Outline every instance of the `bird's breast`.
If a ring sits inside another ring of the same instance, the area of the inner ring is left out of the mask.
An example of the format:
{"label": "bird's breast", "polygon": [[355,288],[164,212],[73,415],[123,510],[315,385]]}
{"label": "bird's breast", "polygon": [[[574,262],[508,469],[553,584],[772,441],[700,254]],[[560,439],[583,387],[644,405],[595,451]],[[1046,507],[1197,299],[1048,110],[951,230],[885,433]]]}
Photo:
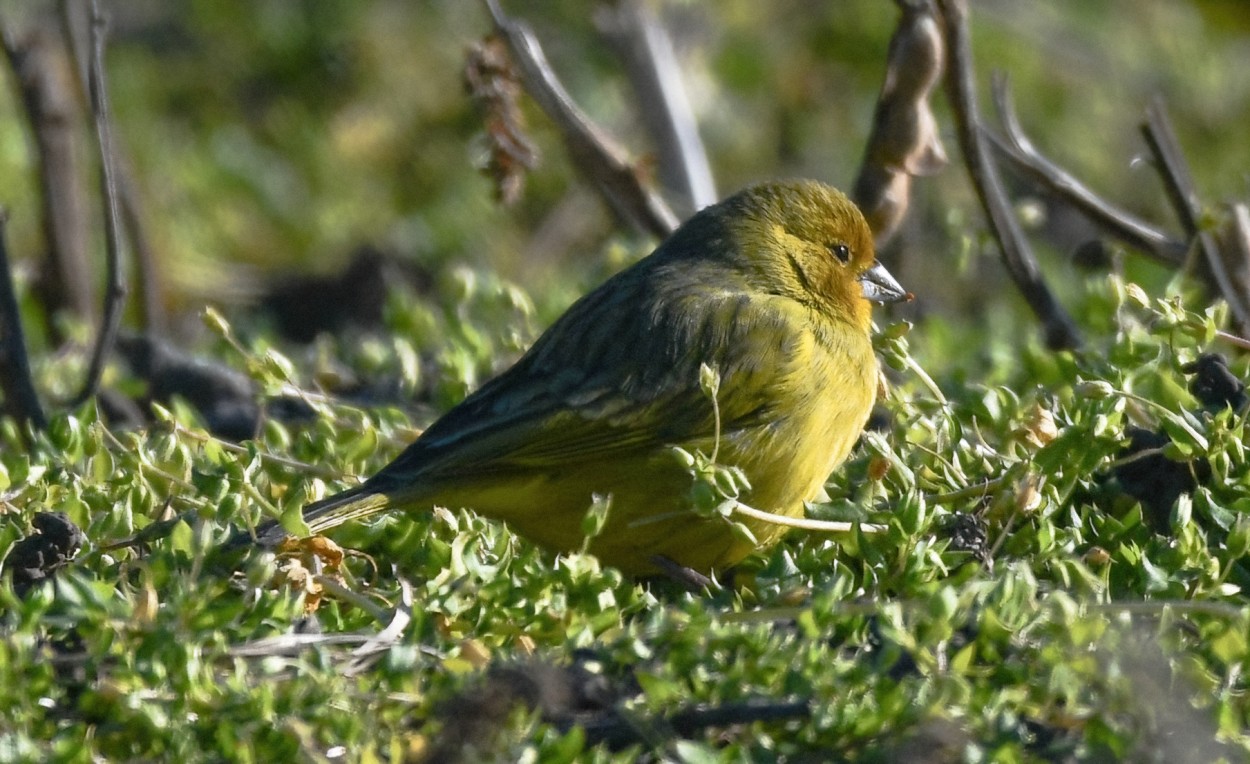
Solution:
{"label": "bird's breast", "polygon": [[779,398],[772,402],[774,411],[785,412],[754,431],[739,433],[728,459],[737,461],[752,480],[751,502],[760,509],[792,515],[803,512],[803,503],[816,497],[830,473],[845,459],[855,444],[869,416],[875,398],[878,368],[868,337],[848,329],[846,336],[835,342],[826,342],[814,332],[804,336],[795,353],[798,362],[783,370],[774,388]]}

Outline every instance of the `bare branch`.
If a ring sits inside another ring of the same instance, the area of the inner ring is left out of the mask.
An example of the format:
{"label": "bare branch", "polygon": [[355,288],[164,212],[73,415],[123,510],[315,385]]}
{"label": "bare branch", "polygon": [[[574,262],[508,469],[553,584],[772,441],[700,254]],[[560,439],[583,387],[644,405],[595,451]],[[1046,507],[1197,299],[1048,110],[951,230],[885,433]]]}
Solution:
{"label": "bare branch", "polygon": [[[135,259],[141,325],[147,334],[163,334],[168,322],[164,297],[164,281],[159,261],[145,230],[143,208],[133,168],[123,148],[114,143],[112,149],[115,164],[116,184],[123,222]],[[83,0],[58,0],[62,35],[75,63],[79,94],[83,103],[89,104],[90,56],[83,50],[90,45],[92,19],[89,4]]]}
{"label": "bare branch", "polygon": [[1046,285],[1018,222],[1012,212],[995,165],[987,147],[983,141],[976,101],[970,37],[967,21],[968,11],[966,0],[938,0],[948,51],[947,85],[955,115],[961,147],[969,174],[990,224],[991,230],[999,243],[1005,267],[1033,311],[1043,322],[1047,346],[1053,349],[1075,348],[1081,343],[1078,329]]}
{"label": "bare branch", "polygon": [[127,291],[125,264],[121,254],[120,229],[120,218],[108,99],[103,64],[106,23],[96,0],[92,0],[91,50],[89,87],[99,152],[101,159],[101,182],[105,211],[104,215],[106,247],[107,285],[102,322],[83,386],[71,405],[78,406],[90,399],[98,388],[105,362],[114,344],[121,320]]}
{"label": "bare branch", "polygon": [[930,93],[941,77],[945,52],[941,33],[930,0],[896,0],[902,13],[889,47],[885,80],[878,98],[873,124],[852,196],[865,215],[879,247],[893,235],[907,212],[912,177],[936,173],[948,163],[929,101]]}
{"label": "bare branch", "polygon": [[1214,284],[1228,304],[1233,317],[1241,331],[1250,330],[1250,308],[1247,304],[1245,284],[1238,285],[1230,278],[1213,235],[1201,227],[1201,205],[1192,176],[1161,98],[1155,98],[1147,108],[1146,120],[1140,128],[1154,156],[1157,169],[1163,180],[1165,188],[1186,234],[1197,239],[1199,249]]}
{"label": "bare branch", "polygon": [[613,7],[605,6],[596,17],[600,27],[612,42],[626,69],[640,106],[639,112],[657,149],[659,174],[663,186],[678,197],[682,206],[691,213],[716,202],[717,194],[709,162],[700,135],[671,39],[646,0],[621,0]]}
{"label": "bare branch", "polygon": [[81,114],[76,95],[75,78],[64,55],[41,21],[19,37],[7,23],[3,30],[3,48],[18,85],[31,131],[39,173],[42,225],[47,253],[47,276],[41,289],[50,313],[58,309],[67,309],[80,319],[90,321],[94,312],[92,271],[88,255],[89,228],[85,187],[76,130]]}
{"label": "bare branch", "polygon": [[28,423],[38,430],[44,429],[48,424],[33,383],[19,307],[12,278],[5,233],[7,224],[7,215],[0,214],[0,387],[6,412],[22,424]]}
{"label": "bare branch", "polygon": [[577,107],[552,70],[537,40],[526,24],[510,19],[495,0],[484,0],[497,30],[507,40],[510,50],[522,72],[529,93],[560,130],[573,163],[592,183],[619,217],[644,232],[663,238],[676,228],[679,220],[661,197],[646,186],[637,167],[630,163],[627,152],[601,130]]}
{"label": "bare branch", "polygon": [[[1228,215],[1222,218],[1215,232],[1215,241],[1218,253],[1234,288],[1244,297],[1250,284],[1250,206],[1243,202],[1228,204]],[[1250,327],[1237,325],[1237,330],[1241,332],[1250,332]],[[1203,269],[1203,273],[1210,279],[1211,274],[1209,269]]]}
{"label": "bare branch", "polygon": [[1234,277],[1244,280],[1250,275],[1250,207],[1245,203],[1238,202],[1231,206],[1231,218],[1228,231],[1225,237],[1226,243],[1224,249],[1228,251],[1230,260],[1236,263],[1242,272],[1233,274]]}
{"label": "bare branch", "polygon": [[1110,234],[1126,244],[1163,263],[1175,266],[1183,264],[1188,247],[1184,242],[1174,239],[1165,232],[1104,200],[1069,173],[1040,153],[1025,133],[1015,111],[1008,76],[995,71],[992,81],[993,100],[1005,134],[1000,136],[988,128],[983,128],[984,135],[1001,152],[1032,179],[1080,211]]}

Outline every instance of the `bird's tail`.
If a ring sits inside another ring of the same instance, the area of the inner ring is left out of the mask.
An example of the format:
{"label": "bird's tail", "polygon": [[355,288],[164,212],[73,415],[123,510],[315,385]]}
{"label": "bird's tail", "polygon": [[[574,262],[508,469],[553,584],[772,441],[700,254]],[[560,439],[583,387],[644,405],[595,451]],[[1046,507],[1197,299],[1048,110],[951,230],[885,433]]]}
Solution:
{"label": "bird's tail", "polygon": [[[367,483],[358,487],[347,490],[306,506],[303,512],[303,518],[312,535],[320,534],[346,522],[364,517],[383,510],[390,504],[389,496],[377,486]],[[273,547],[289,534],[276,520],[270,520],[257,529],[256,539],[261,545]]]}

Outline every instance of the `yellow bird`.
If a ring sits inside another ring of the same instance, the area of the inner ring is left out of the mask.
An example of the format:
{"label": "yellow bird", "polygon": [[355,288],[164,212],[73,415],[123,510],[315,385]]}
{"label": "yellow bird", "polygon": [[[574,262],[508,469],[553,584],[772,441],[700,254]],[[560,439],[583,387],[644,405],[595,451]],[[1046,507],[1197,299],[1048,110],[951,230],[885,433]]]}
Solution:
{"label": "yellow bird", "polygon": [[[441,417],[391,463],[360,486],[307,506],[303,518],[315,534],[382,511],[464,507],[505,522],[518,533],[554,551],[579,550],[585,542],[582,522],[596,495],[611,497],[606,523],[587,548],[603,562],[632,575],[652,574],[673,563],[703,573],[734,565],[756,548],[747,534],[735,534],[726,518],[695,513],[691,497],[695,477],[675,449],[716,455],[717,464],[738,466],[751,483],[738,499],[753,508],[798,517],[855,444],[874,404],[878,370],[870,339],[871,303],[904,300],[906,293],[874,257],[873,237],[859,210],[843,193],[814,181],[760,183],[694,215],[649,255],[577,301],[542,335],[519,361]],[[774,523],[742,517],[761,548],[774,543],[786,529]],[[720,373],[715,405],[699,381],[703,364]],[[259,532],[261,542],[274,545],[286,534],[275,522]]]}

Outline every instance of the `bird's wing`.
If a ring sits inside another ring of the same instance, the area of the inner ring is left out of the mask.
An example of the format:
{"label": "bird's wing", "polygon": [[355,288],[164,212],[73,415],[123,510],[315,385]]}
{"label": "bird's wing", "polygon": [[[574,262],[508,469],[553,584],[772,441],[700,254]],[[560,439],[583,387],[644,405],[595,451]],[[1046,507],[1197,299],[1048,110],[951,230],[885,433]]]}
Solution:
{"label": "bird's wing", "polygon": [[777,386],[801,364],[802,328],[807,326],[806,308],[785,298],[745,293],[699,294],[683,303],[681,297],[647,301],[640,285],[610,283],[576,303],[515,365],[451,410],[375,478],[382,482],[527,471],[676,445],[707,448],[713,443],[716,425],[713,404],[700,385],[700,366],[705,363],[717,369],[722,380],[717,398],[722,434],[768,422],[776,412]]}

